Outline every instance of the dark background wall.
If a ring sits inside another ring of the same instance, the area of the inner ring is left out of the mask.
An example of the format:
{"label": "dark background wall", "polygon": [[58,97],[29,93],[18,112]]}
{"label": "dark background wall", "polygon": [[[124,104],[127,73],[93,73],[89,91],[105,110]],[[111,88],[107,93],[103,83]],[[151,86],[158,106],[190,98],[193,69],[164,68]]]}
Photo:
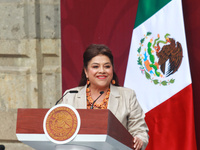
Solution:
{"label": "dark background wall", "polygon": [[190,0],[184,0],[182,1],[183,5],[183,9],[184,17],[185,27],[187,42],[189,57],[190,65],[192,80],[193,92],[194,104],[195,124],[196,134],[197,144],[197,148],[200,149],[200,121],[199,117],[200,111],[200,67],[200,57],[199,59],[200,51],[200,41],[199,37],[200,33],[200,1],[198,0],[188,1]]}

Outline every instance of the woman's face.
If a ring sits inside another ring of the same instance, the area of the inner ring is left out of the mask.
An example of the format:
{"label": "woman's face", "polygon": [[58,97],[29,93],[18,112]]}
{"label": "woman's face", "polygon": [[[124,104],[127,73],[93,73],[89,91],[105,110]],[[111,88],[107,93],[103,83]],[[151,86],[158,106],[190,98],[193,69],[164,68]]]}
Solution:
{"label": "woman's face", "polygon": [[87,69],[83,69],[85,70],[86,77],[89,79],[91,88],[93,87],[96,88],[105,88],[109,87],[109,85],[113,77],[113,67],[109,58],[109,57],[100,54],[94,57],[90,60],[88,64]]}

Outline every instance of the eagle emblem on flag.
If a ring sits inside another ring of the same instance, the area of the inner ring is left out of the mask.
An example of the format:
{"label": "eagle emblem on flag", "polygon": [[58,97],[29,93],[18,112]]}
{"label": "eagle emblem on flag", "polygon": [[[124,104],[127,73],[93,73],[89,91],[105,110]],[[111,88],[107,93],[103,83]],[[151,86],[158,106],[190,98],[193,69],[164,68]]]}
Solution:
{"label": "eagle emblem on flag", "polygon": [[157,36],[155,40],[154,39],[151,35],[152,34],[151,32],[147,32],[147,33],[140,41],[140,45],[138,49],[137,50],[137,58],[138,56],[137,63],[141,71],[145,76],[147,79],[151,80],[152,83],[165,86],[171,84],[175,83],[175,79],[171,78],[170,80],[169,76],[170,76],[176,72],[177,72],[181,64],[183,56],[183,52],[181,44],[173,38],[170,38],[170,34],[166,33],[162,39],[159,34]]}

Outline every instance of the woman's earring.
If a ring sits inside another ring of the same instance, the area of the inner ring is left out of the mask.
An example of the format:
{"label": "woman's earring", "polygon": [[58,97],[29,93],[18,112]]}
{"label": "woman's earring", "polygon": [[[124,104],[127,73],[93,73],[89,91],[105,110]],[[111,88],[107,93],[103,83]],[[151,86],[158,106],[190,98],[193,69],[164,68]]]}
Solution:
{"label": "woman's earring", "polygon": [[113,78],[112,83],[114,86],[116,83],[116,82]]}
{"label": "woman's earring", "polygon": [[89,79],[87,79],[87,85],[91,84],[90,83]]}

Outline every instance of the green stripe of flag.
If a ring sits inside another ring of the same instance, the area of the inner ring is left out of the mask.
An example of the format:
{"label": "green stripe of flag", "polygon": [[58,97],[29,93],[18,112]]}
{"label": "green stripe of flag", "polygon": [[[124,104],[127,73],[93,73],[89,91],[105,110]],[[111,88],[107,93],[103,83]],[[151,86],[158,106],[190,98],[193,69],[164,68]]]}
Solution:
{"label": "green stripe of flag", "polygon": [[138,27],[141,24],[156,13],[157,12],[163,7],[171,1],[172,0],[139,0],[137,12],[135,23],[135,24],[134,28]]}

